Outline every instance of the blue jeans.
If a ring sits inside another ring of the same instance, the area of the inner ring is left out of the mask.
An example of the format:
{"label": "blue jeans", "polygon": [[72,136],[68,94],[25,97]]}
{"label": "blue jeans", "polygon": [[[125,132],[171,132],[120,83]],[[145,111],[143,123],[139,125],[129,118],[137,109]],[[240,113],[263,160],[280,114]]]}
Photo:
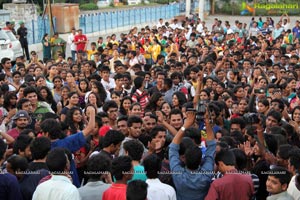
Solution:
{"label": "blue jeans", "polygon": [[76,59],[75,55],[77,51],[73,50],[71,50],[71,54],[73,61],[74,63]]}

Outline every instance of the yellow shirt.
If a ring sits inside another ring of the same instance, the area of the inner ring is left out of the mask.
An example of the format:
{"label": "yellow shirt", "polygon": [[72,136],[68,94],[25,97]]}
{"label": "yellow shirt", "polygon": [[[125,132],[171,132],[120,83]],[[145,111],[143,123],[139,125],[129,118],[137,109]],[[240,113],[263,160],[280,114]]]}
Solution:
{"label": "yellow shirt", "polygon": [[92,55],[95,53],[97,53],[97,52],[96,48],[95,50],[87,50],[88,60],[91,60]]}

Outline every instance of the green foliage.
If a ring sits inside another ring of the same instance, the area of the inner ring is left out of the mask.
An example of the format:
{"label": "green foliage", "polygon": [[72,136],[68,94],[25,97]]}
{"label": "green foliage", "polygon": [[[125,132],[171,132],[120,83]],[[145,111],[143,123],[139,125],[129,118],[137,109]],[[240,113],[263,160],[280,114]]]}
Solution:
{"label": "green foliage", "polygon": [[111,0],[109,6],[111,7],[115,7],[114,2],[115,1]]}
{"label": "green foliage", "polygon": [[79,6],[80,10],[98,10],[98,6],[94,3],[89,3],[85,4],[80,5],[80,8]]}

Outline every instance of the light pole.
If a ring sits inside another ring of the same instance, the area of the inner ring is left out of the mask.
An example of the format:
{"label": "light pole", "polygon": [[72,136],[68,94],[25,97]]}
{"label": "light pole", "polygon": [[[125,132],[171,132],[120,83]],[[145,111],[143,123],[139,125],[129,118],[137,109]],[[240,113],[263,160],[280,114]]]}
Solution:
{"label": "light pole", "polygon": [[190,15],[191,7],[191,0],[186,0],[186,16],[188,17]]}
{"label": "light pole", "polygon": [[202,20],[204,20],[204,0],[199,0],[199,18]]}

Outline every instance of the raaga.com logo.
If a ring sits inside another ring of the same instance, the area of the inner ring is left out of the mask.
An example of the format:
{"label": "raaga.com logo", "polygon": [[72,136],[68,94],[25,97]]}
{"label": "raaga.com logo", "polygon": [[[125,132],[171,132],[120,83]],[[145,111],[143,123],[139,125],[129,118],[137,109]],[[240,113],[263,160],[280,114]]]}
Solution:
{"label": "raaga.com logo", "polygon": [[255,9],[258,10],[264,10],[268,11],[273,10],[283,10],[287,11],[298,10],[300,6],[299,5],[298,3],[256,3],[252,6],[248,5],[247,3],[243,2],[241,8],[241,15],[245,15],[251,13],[253,13]]}
{"label": "raaga.com logo", "polygon": [[242,4],[241,10],[242,10],[240,14],[243,15],[250,14],[248,13],[253,13],[254,12],[254,8],[244,2]]}

